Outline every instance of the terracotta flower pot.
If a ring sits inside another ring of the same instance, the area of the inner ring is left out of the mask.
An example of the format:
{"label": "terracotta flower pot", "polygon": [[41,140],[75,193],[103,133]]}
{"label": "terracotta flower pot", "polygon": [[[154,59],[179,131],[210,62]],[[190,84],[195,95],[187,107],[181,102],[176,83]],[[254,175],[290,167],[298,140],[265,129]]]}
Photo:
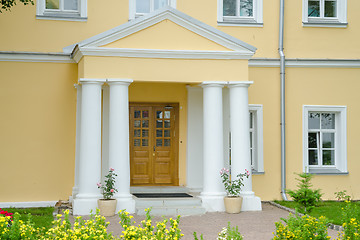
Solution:
{"label": "terracotta flower pot", "polygon": [[114,216],[115,214],[116,209],[117,201],[116,199],[98,199],[98,208],[100,209],[100,213],[101,215],[106,217],[109,216]]}
{"label": "terracotta flower pot", "polygon": [[241,212],[242,198],[243,197],[231,197],[226,196],[224,199],[225,209],[227,213],[239,213]]}

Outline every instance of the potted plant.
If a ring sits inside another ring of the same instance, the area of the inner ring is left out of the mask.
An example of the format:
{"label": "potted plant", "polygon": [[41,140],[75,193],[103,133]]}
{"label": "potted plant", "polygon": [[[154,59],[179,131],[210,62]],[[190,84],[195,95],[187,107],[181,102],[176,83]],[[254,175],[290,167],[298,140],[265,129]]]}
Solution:
{"label": "potted plant", "polygon": [[117,176],[117,174],[115,173],[113,168],[110,168],[109,172],[105,177],[104,185],[100,184],[102,183],[97,183],[97,187],[101,189],[102,189],[102,191],[103,199],[99,199],[98,202],[98,206],[100,210],[100,214],[104,216],[114,216],[116,208],[117,200],[112,198],[113,196],[117,191],[115,187],[115,176]]}
{"label": "potted plant", "polygon": [[248,170],[245,169],[245,172],[243,173],[238,174],[234,179],[230,178],[232,177],[229,170],[224,168],[222,169],[221,169],[220,173],[227,195],[224,199],[225,209],[227,213],[239,213],[241,210],[242,198],[240,195],[241,187],[244,186],[243,181],[244,177],[248,178],[250,174]]}

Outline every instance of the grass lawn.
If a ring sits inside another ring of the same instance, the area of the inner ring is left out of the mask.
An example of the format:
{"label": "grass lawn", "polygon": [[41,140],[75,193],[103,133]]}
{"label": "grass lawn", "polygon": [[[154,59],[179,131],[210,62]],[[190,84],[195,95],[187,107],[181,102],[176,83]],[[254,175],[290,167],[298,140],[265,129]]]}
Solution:
{"label": "grass lawn", "polygon": [[[320,216],[324,216],[332,223],[338,225],[342,225],[342,210],[345,206],[345,202],[329,201],[323,201],[316,207],[315,207],[309,215],[319,218]],[[296,202],[290,201],[277,201],[277,200],[273,202],[275,202],[281,205],[289,208],[294,209],[298,206]],[[357,210],[358,208],[357,216],[360,217],[360,202],[356,202],[354,203],[358,206]]]}
{"label": "grass lawn", "polygon": [[32,217],[31,218],[32,222],[34,223],[36,228],[39,227],[39,228],[44,227],[47,229],[51,227],[52,227],[52,222],[54,219],[53,214],[54,208],[52,207],[48,207],[44,208],[4,208],[1,210],[7,211],[13,213],[18,212],[21,217],[19,218],[25,222],[28,218],[28,214],[30,213]]}

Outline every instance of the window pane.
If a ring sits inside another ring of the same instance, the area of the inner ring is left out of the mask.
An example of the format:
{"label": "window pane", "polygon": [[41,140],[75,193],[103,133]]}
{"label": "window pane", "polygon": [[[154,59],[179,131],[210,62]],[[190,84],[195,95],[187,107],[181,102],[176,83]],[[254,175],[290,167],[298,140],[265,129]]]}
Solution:
{"label": "window pane", "polygon": [[161,120],[163,113],[162,115],[162,111],[156,111],[156,118],[160,118]]}
{"label": "window pane", "polygon": [[240,16],[252,17],[253,15],[253,0],[240,0]]}
{"label": "window pane", "polygon": [[139,120],[135,120],[134,123],[134,127],[140,127],[141,123],[140,125],[141,121]]}
{"label": "window pane", "polygon": [[334,165],[335,161],[334,152],[334,150],[323,150],[323,165]]}
{"label": "window pane", "polygon": [[318,113],[309,113],[308,128],[311,129],[320,129],[320,114]]}
{"label": "window pane", "polygon": [[317,138],[318,134],[316,133],[309,133],[308,136],[308,147],[311,148],[317,148]]}
{"label": "window pane", "polygon": [[162,130],[156,130],[156,137],[162,137]]}
{"label": "window pane", "polygon": [[164,139],[164,146],[170,146],[170,139]]}
{"label": "window pane", "polygon": [[142,139],[142,146],[144,147],[148,146],[148,139]]}
{"label": "window pane", "polygon": [[150,0],[136,0],[136,12],[139,13],[149,13],[150,11]]}
{"label": "window pane", "polygon": [[328,1],[326,0],[325,3],[325,7],[324,16],[327,17],[336,17],[337,15],[336,11],[337,7],[336,9],[336,3],[338,2],[334,1]]}
{"label": "window pane", "polygon": [[67,10],[78,10],[78,0],[64,0],[64,9]]}
{"label": "window pane", "polygon": [[46,0],[46,9],[59,9],[59,0]]}
{"label": "window pane", "polygon": [[314,1],[308,1],[308,16],[311,17],[320,17],[320,1],[312,0]]}
{"label": "window pane", "polygon": [[140,118],[140,111],[134,111],[134,118]]}
{"label": "window pane", "polygon": [[142,111],[142,118],[148,118],[149,116],[149,112],[147,111]]}
{"label": "window pane", "polygon": [[134,139],[134,145],[135,147],[140,146],[140,139]]}
{"label": "window pane", "polygon": [[170,130],[164,130],[164,137],[170,137]]}
{"label": "window pane", "polygon": [[149,127],[149,120],[142,120],[142,127],[147,128]]}
{"label": "window pane", "polygon": [[161,120],[157,120],[156,123],[156,128],[163,128],[163,121]]}
{"label": "window pane", "polygon": [[167,5],[168,5],[168,1],[166,0],[154,0],[154,8],[155,10],[159,8],[161,8]]}
{"label": "window pane", "polygon": [[170,128],[170,120],[165,120],[165,126],[163,127],[167,128]]}
{"label": "window pane", "polygon": [[143,129],[142,132],[142,137],[148,137],[148,134],[149,130],[145,129]]}
{"label": "window pane", "polygon": [[254,113],[250,112],[249,117],[250,117],[249,122],[250,120],[250,128],[253,128],[253,114]]}
{"label": "window pane", "polygon": [[335,146],[335,134],[333,133],[323,133],[322,138],[323,144],[323,148],[334,148]]}
{"label": "window pane", "polygon": [[250,132],[250,148],[252,148],[252,147],[253,143],[252,145],[253,139],[253,134],[254,133]]}
{"label": "window pane", "polygon": [[326,113],[322,113],[324,114],[321,114],[321,127],[324,129],[335,129],[335,114]]}
{"label": "window pane", "polygon": [[170,111],[165,111],[165,117],[163,118],[169,119],[170,117]]}
{"label": "window pane", "polygon": [[318,156],[317,152],[319,151],[315,150],[309,150],[309,154],[308,157],[309,161],[309,165],[318,165]]}
{"label": "window pane", "polygon": [[223,0],[223,16],[236,16],[236,0]]}
{"label": "window pane", "polygon": [[162,145],[162,139],[156,139],[156,145],[157,147],[161,147]]}
{"label": "window pane", "polygon": [[134,137],[140,137],[140,129],[135,129],[134,132]]}

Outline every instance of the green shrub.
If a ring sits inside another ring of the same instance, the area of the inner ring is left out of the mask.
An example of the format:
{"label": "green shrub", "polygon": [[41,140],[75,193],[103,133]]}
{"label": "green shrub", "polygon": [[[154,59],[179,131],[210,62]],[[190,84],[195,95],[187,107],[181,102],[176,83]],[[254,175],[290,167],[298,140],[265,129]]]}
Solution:
{"label": "green shrub", "polygon": [[311,212],[311,211],[317,204],[320,200],[322,195],[320,192],[320,189],[311,189],[312,185],[310,182],[313,175],[312,175],[308,173],[299,173],[301,174],[296,174],[301,178],[296,178],[297,181],[299,181],[297,190],[288,190],[286,191],[294,201],[298,203],[300,205],[300,209],[296,209],[300,212],[305,214]]}
{"label": "green shrub", "polygon": [[230,226],[230,222],[228,222],[228,226],[223,228],[221,232],[218,235],[217,240],[242,240],[243,238],[243,237],[238,230],[238,227],[232,227]]}
{"label": "green shrub", "polygon": [[359,214],[359,210],[357,205],[349,201],[346,201],[345,200],[346,204],[345,208],[342,208],[342,212],[343,222],[342,227],[343,225],[343,230],[338,234],[339,238],[337,239],[342,239],[359,240],[360,238],[360,229]]}

